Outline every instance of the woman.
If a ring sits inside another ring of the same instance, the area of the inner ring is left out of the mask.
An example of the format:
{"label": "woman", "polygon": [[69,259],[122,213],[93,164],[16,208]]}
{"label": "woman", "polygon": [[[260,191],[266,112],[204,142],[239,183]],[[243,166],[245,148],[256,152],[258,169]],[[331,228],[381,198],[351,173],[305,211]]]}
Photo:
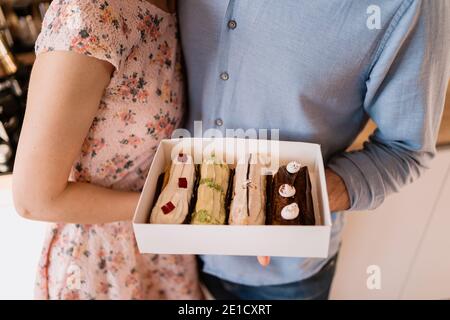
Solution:
{"label": "woman", "polygon": [[154,153],[161,139],[170,137],[172,131],[180,122],[183,111],[183,85],[180,63],[176,16],[169,11],[174,8],[172,1],[142,0],[54,0],[45,18],[42,31],[36,44],[37,57],[31,77],[27,109],[17,155],[13,180],[13,189],[16,208],[21,215],[30,219],[55,222],[48,234],[40,263],[36,291],[36,299],[154,299],[200,298],[195,262],[193,256],[139,255],[130,222]]}

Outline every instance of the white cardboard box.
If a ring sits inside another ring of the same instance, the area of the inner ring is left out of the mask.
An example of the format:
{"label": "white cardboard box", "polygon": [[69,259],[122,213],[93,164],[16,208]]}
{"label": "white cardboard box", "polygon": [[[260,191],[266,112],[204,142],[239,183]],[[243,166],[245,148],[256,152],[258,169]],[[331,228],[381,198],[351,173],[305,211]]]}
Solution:
{"label": "white cardboard box", "polygon": [[[226,138],[182,138],[184,139],[163,140],[160,144],[156,153],[147,178],[134,216],[133,223],[137,243],[141,253],[182,254],[250,255],[298,257],[327,257],[328,253],[331,225],[331,220],[326,189],[324,169],[320,146],[316,144],[295,142]],[[202,154],[209,155],[214,152],[216,156],[224,159],[237,161],[237,150],[243,151],[243,147],[246,151],[253,152],[279,154],[279,163],[274,162],[275,166],[287,164],[289,161],[296,160],[308,166],[312,185],[312,195],[316,219],[316,226],[276,226],[272,225],[256,226],[214,225],[190,225],[148,224],[149,216],[151,211],[158,178],[170,162],[171,154],[178,155],[179,151],[191,152],[196,163],[200,162]]]}

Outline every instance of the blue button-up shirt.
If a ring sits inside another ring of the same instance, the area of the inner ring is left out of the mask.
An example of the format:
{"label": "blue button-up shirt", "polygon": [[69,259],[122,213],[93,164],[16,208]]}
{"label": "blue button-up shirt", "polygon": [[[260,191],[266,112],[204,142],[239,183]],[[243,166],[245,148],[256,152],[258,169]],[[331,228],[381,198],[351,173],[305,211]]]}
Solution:
{"label": "blue button-up shirt", "polygon": [[[181,37],[188,74],[189,112],[186,127],[192,129],[194,120],[202,120],[203,129],[215,128],[225,133],[225,129],[280,129],[280,140],[307,141],[321,144],[325,163],[343,178],[350,196],[351,209],[369,209],[379,206],[386,196],[418,177],[433,156],[449,73],[450,1],[446,0],[276,0],[181,0],[179,6]],[[297,281],[311,276],[322,267],[327,259],[275,258],[267,268],[259,267],[255,257],[204,256],[204,271],[228,280],[249,285],[270,285]],[[369,118],[376,123],[377,129],[361,151],[345,152]],[[335,213],[331,239],[330,256],[338,250],[340,233],[342,226],[342,215]]]}

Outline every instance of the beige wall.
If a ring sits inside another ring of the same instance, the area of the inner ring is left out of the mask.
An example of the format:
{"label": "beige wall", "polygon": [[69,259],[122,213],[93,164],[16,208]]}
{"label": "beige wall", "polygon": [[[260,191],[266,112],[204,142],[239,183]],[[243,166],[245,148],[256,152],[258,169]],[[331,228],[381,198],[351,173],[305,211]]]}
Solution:
{"label": "beige wall", "polygon": [[[344,228],[343,241],[332,292],[332,299],[450,299],[450,235],[448,229],[450,224],[450,148],[440,150],[430,169],[416,182],[406,187],[399,193],[391,196],[375,211],[351,212],[346,214],[347,222]],[[368,277],[367,268],[372,265],[378,266],[381,273],[381,290],[369,290],[366,283]]]}

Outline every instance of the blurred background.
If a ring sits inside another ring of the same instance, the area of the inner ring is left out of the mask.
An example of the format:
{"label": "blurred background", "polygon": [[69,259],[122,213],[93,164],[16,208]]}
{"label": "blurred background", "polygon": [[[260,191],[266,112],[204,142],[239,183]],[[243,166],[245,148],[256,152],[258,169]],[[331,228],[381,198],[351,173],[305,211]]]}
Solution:
{"label": "blurred background", "polygon": [[1,0],[0,3],[0,174],[6,174],[12,171],[14,157],[24,113],[25,102],[29,77],[32,65],[34,61],[34,43],[40,31],[43,17],[49,5],[49,1],[41,1],[21,0],[9,1]]}
{"label": "blurred background", "polygon": [[[438,154],[431,167],[418,182],[406,187],[400,193],[389,197],[381,207],[371,212],[348,212],[344,236],[331,298],[338,299],[450,299],[450,231],[450,125],[450,94],[449,90],[437,144]],[[51,1],[27,0],[0,0],[0,255],[0,299],[32,299],[34,279],[46,224],[21,219],[14,211],[11,190],[11,175],[19,135],[25,109],[26,97],[29,78],[34,59],[34,43],[40,31],[42,19]],[[371,121],[352,145],[351,149],[361,148],[362,144],[376,127]],[[367,285],[372,265],[379,269],[381,287],[375,289]]]}

